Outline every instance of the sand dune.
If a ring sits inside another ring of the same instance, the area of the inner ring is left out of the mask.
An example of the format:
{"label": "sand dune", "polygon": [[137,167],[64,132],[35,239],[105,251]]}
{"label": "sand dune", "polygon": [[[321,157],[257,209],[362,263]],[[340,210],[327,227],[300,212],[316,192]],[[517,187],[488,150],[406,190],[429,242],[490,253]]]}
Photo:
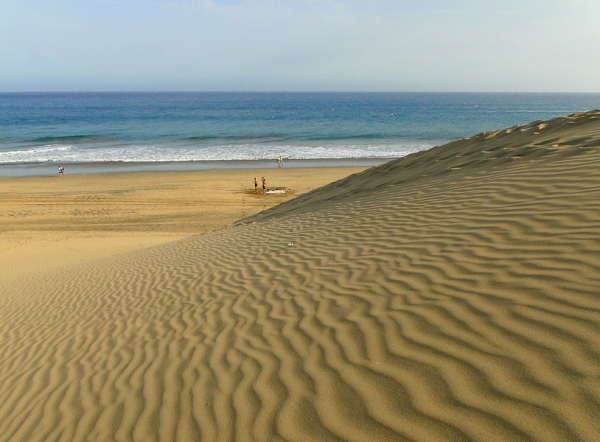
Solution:
{"label": "sand dune", "polygon": [[491,441],[599,441],[600,435],[600,112],[596,111],[480,135],[382,165],[308,193],[228,227],[140,251],[109,257],[0,288],[0,441],[83,440],[278,440],[425,441],[468,440]]}

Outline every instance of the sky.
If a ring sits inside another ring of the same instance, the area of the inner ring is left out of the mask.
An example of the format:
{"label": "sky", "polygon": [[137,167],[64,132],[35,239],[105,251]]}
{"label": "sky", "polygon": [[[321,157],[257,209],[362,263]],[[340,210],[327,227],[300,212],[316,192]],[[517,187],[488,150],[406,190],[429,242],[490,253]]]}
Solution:
{"label": "sky", "polygon": [[0,91],[355,91],[600,92],[600,0],[171,0],[0,0]]}

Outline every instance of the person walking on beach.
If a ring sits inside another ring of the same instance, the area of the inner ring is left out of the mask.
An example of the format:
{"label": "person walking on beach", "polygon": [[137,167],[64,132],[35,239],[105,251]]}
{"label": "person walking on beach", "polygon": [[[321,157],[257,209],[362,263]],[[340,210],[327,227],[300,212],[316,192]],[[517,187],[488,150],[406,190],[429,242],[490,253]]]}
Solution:
{"label": "person walking on beach", "polygon": [[266,181],[265,177],[262,177],[262,187],[263,195],[266,191]]}
{"label": "person walking on beach", "polygon": [[283,160],[281,156],[280,155],[277,159],[277,163],[279,168],[283,167]]}
{"label": "person walking on beach", "polygon": [[64,175],[64,167],[61,165],[59,165],[58,168],[59,177],[65,176]]}
{"label": "person walking on beach", "polygon": [[256,194],[257,190],[258,182],[256,176],[254,179],[254,188]]}

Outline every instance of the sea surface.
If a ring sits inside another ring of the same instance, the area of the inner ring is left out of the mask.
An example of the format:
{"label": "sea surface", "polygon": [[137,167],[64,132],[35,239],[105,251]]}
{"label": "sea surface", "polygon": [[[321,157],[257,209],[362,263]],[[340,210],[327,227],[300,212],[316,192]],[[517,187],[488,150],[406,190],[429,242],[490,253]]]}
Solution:
{"label": "sea surface", "polygon": [[285,167],[332,165],[373,165],[484,131],[502,128],[600,107],[600,94],[391,93],[2,93],[0,97],[0,176],[55,174],[58,164],[64,165],[68,173],[90,173],[109,170],[158,170],[276,166],[275,159],[283,156]]}

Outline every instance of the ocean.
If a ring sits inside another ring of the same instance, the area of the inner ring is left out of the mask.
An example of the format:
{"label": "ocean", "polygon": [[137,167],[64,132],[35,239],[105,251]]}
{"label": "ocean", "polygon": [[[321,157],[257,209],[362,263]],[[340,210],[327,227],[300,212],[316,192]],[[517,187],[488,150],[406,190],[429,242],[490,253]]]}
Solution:
{"label": "ocean", "polygon": [[600,94],[416,93],[1,93],[0,98],[0,176],[37,175],[55,174],[59,164],[65,165],[67,173],[88,173],[124,170],[179,170],[246,167],[276,167],[275,158],[282,156],[285,167],[332,165],[374,165],[484,131],[502,128],[600,107]]}

